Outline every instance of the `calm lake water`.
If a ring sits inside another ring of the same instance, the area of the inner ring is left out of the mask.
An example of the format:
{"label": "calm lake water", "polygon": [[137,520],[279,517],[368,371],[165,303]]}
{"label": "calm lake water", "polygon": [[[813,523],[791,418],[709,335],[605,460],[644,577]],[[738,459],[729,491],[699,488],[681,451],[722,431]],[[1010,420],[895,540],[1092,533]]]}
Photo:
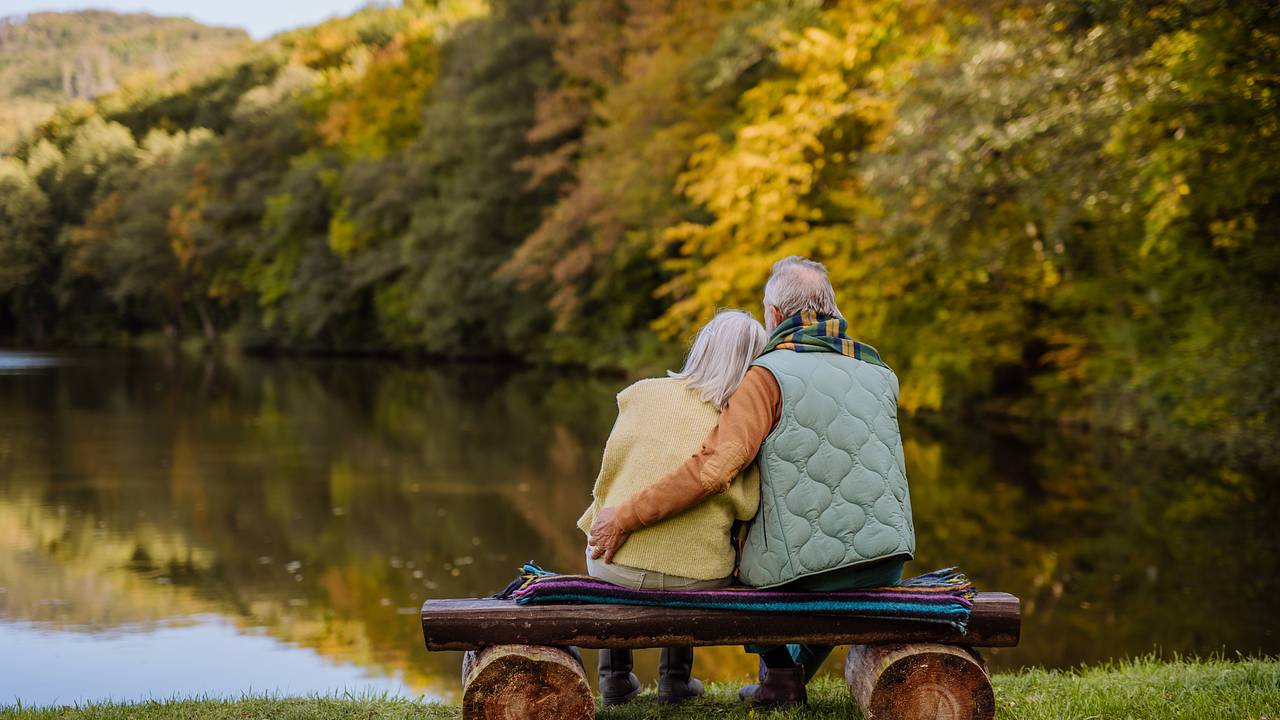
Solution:
{"label": "calm lake water", "polygon": [[[626,381],[491,367],[419,367],[376,361],[236,359],[216,362],[162,355],[39,355],[0,352],[0,705],[252,692],[375,692],[447,698],[457,694],[460,655],[426,653],[416,613],[425,598],[487,595],[501,588],[525,559],[566,571],[581,571],[583,537],[573,526],[586,501],[615,411],[613,396]],[[987,655],[998,669],[1034,665],[1061,667],[1149,653],[1280,652],[1276,600],[1280,595],[1280,495],[1273,475],[1141,449],[1126,443],[964,421],[903,422],[919,549],[914,571],[959,564],[983,587],[1017,593],[1024,601],[1023,644]],[[714,679],[747,678],[756,662],[736,647],[699,650],[698,673]],[[647,653],[637,663],[651,680],[657,653]]]}

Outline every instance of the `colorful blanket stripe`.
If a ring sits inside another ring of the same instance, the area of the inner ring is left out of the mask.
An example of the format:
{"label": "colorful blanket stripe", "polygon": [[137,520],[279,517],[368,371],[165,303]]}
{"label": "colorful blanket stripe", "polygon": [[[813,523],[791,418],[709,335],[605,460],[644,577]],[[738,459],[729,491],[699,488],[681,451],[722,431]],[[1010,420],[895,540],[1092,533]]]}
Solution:
{"label": "colorful blanket stripe", "polygon": [[976,592],[966,576],[953,567],[902,581],[896,586],[850,591],[826,592],[794,592],[737,587],[714,590],[634,590],[587,576],[554,574],[528,562],[521,569],[521,576],[497,597],[512,599],[518,604],[595,603],[732,610],[855,615],[865,617],[910,620],[944,624],[965,632]]}
{"label": "colorful blanket stripe", "polygon": [[876,365],[888,368],[887,364],[882,360],[875,348],[851,339],[847,335],[847,322],[842,318],[818,314],[807,310],[785,318],[773,332],[763,353],[779,349],[791,350],[797,352],[835,352]]}

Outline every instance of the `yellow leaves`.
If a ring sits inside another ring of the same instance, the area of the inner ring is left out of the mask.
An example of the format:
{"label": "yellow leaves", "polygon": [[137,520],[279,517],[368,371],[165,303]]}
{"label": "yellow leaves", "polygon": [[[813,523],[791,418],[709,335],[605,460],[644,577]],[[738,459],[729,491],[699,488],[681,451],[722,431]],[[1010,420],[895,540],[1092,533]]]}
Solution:
{"label": "yellow leaves", "polygon": [[[325,114],[318,127],[321,136],[329,145],[338,146],[354,156],[379,158],[406,142],[419,131],[423,104],[439,70],[439,45],[453,26],[486,12],[485,3],[475,0],[453,0],[428,7],[371,9],[349,20],[329,22],[296,39],[292,63],[320,67],[323,81],[316,106]],[[383,22],[399,29],[390,41],[381,46],[356,42],[361,23]]]}
{"label": "yellow leaves", "polygon": [[[340,203],[330,217],[327,234],[328,245],[333,252],[340,256],[350,256],[367,247],[373,239],[370,231],[351,219],[351,202],[349,198],[343,198]],[[318,178],[326,187],[335,188],[340,184],[340,175],[331,169],[319,171]]]}
{"label": "yellow leaves", "polygon": [[289,59],[290,64],[307,65],[316,65],[326,62],[330,58],[344,53],[350,46],[350,33],[343,23],[332,21],[296,35],[296,41],[290,52]]}
{"label": "yellow leaves", "polygon": [[1041,262],[1041,284],[1044,290],[1049,290],[1059,285],[1062,279],[1061,275],[1055,263],[1047,258]]}
{"label": "yellow leaves", "polygon": [[359,240],[357,234],[358,230],[356,226],[350,219],[345,206],[334,213],[330,220],[328,231],[328,242],[331,249],[340,256],[349,255],[358,250],[362,244]]}
{"label": "yellow leaves", "polygon": [[418,132],[424,99],[435,79],[438,65],[438,49],[431,34],[423,28],[416,33],[402,32],[385,47],[368,57],[367,62],[343,66],[348,75],[330,76],[329,81],[339,98],[328,105],[326,116],[319,126],[320,135],[330,144],[344,147],[352,155],[377,158],[406,142]]}
{"label": "yellow leaves", "polygon": [[899,409],[909,414],[922,410],[936,410],[941,408],[944,386],[941,374],[931,361],[933,359],[925,356],[917,356],[911,360],[912,369],[911,382],[902,384],[898,404]]}
{"label": "yellow leaves", "polygon": [[1170,228],[1189,214],[1187,199],[1191,192],[1183,175],[1177,174],[1163,184],[1163,189],[1155,193],[1146,217],[1147,232],[1144,241],[1140,247],[1140,255],[1145,258],[1157,252],[1163,252],[1171,247],[1173,242]]}
{"label": "yellow leaves", "polygon": [[1212,245],[1216,248],[1237,248],[1252,241],[1256,237],[1257,223],[1252,213],[1246,212],[1238,216],[1225,220],[1216,220],[1210,223],[1209,229],[1212,240]]}
{"label": "yellow leaves", "polygon": [[759,83],[741,96],[739,123],[729,134],[707,134],[699,138],[677,189],[713,216],[708,223],[681,222],[667,229],[657,255],[674,249],[680,259],[665,263],[676,277],[657,291],[658,295],[677,299],[654,328],[670,338],[707,319],[718,305],[756,306],[771,262],[789,254],[804,254],[839,263],[852,241],[851,220],[862,199],[853,153],[882,141],[893,120],[893,103],[877,85],[891,76],[885,68],[900,59],[885,42],[898,34],[884,29],[896,19],[901,0],[891,0],[868,4],[840,5],[826,12],[822,24],[779,36],[774,45],[784,73]]}

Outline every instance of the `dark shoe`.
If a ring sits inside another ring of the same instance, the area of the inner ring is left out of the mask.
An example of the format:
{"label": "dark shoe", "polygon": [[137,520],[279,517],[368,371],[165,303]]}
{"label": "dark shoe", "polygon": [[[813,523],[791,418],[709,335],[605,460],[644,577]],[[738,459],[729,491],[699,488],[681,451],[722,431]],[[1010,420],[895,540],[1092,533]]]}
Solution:
{"label": "dark shoe", "polygon": [[739,698],[751,706],[773,708],[792,707],[805,704],[807,700],[803,665],[790,668],[762,668],[759,684],[747,685],[739,691]]}
{"label": "dark shoe", "polygon": [[703,684],[691,676],[692,672],[694,651],[692,647],[670,647],[661,649],[659,668],[660,672],[657,699],[662,704],[677,703],[703,695],[705,691]]}
{"label": "dark shoe", "polygon": [[602,649],[599,653],[598,671],[599,675],[599,686],[604,705],[608,706],[624,704],[640,693],[641,685],[636,675],[632,672],[633,664],[632,650],[628,649]]}

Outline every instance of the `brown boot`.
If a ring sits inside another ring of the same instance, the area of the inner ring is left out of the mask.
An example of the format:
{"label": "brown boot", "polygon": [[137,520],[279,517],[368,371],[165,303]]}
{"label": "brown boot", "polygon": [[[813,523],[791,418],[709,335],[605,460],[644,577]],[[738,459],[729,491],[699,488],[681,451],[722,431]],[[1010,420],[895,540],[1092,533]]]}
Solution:
{"label": "brown boot", "polygon": [[751,706],[774,708],[792,707],[805,704],[807,699],[803,666],[798,665],[792,668],[767,668],[762,665],[758,684],[744,686],[739,693],[740,699]]}

